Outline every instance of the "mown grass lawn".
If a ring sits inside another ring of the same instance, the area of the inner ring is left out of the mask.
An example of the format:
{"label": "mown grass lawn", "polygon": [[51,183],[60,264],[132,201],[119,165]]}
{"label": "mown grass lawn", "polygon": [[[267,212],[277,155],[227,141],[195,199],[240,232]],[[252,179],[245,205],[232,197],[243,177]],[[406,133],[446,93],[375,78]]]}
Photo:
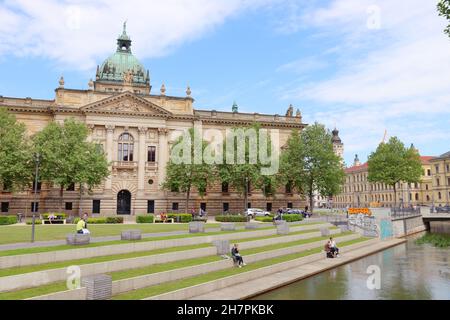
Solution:
{"label": "mown grass lawn", "polygon": [[[144,233],[154,233],[176,231],[188,231],[188,224],[109,224],[111,225],[104,224],[100,225],[90,224],[89,229],[92,237],[111,236],[116,236],[120,235],[122,231],[132,229],[139,229]],[[66,225],[36,225],[35,232],[35,241],[64,240],[67,234],[75,232],[75,225],[71,224]],[[31,225],[21,226],[10,225],[12,226],[0,226],[0,244],[5,244],[23,242],[30,242],[31,238]],[[221,225],[218,223],[209,223],[205,225],[208,228],[216,228]]]}

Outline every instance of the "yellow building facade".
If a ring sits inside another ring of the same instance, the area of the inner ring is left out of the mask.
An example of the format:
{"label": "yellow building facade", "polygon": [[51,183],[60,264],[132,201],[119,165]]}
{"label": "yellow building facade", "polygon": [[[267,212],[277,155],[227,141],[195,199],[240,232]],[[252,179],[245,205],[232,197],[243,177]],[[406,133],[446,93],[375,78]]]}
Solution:
{"label": "yellow building facade", "polygon": [[[97,67],[95,81],[89,81],[87,90],[66,88],[62,77],[53,100],[46,100],[0,96],[0,108],[5,108],[26,126],[28,137],[34,135],[52,121],[61,122],[71,117],[86,124],[90,130],[89,139],[103,149],[110,164],[110,176],[90,194],[80,195],[77,185],[64,190],[63,211],[69,214],[78,214],[79,208],[84,212],[106,215],[130,215],[166,212],[191,212],[192,208],[198,211],[201,206],[210,214],[243,212],[243,198],[237,191],[219,182],[208,186],[206,195],[202,197],[193,189],[189,208],[184,208],[185,193],[172,192],[162,189],[171,146],[181,133],[197,125],[202,126],[203,130],[213,129],[223,131],[238,126],[248,126],[258,122],[264,128],[278,130],[280,148],[285,144],[293,129],[301,130],[305,127],[299,109],[295,114],[291,105],[285,115],[252,113],[240,113],[234,105],[232,112],[195,109],[191,89],[187,87],[185,97],[168,96],[164,83],[157,94],[152,92],[149,71],[131,54],[131,40],[124,29],[117,41],[117,51]],[[271,211],[281,207],[303,207],[305,202],[299,195],[293,194],[289,188],[282,187],[271,197],[264,196],[262,192],[250,186],[249,205]],[[34,196],[31,190],[14,193],[0,187],[1,214],[30,213]],[[59,187],[43,182],[39,186],[38,200],[38,212],[56,212],[59,206]]]}
{"label": "yellow building facade", "polygon": [[432,176],[433,192],[432,196],[435,207],[450,205],[450,151],[440,156],[430,160],[430,164]]}

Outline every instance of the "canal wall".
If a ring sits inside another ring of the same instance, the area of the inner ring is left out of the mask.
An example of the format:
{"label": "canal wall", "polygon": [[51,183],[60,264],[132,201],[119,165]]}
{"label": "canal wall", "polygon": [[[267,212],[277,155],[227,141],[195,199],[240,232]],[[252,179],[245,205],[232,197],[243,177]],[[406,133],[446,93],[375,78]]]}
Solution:
{"label": "canal wall", "polygon": [[397,218],[393,218],[392,221],[393,236],[396,238],[404,237],[410,235],[420,232],[426,231],[427,227],[421,215],[419,216],[407,217]]}
{"label": "canal wall", "polygon": [[433,233],[450,234],[450,221],[431,221],[429,222],[430,226],[430,231]]}

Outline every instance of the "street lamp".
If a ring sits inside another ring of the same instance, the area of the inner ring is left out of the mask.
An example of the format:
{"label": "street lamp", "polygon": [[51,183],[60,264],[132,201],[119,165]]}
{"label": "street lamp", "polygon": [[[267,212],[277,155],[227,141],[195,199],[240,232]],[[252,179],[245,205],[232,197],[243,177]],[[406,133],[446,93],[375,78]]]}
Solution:
{"label": "street lamp", "polygon": [[32,213],[32,235],[31,242],[34,242],[35,238],[35,214],[37,210],[37,198],[38,178],[39,170],[40,158],[40,154],[36,152],[35,157],[35,165],[36,163],[35,176],[34,195],[34,201]]}

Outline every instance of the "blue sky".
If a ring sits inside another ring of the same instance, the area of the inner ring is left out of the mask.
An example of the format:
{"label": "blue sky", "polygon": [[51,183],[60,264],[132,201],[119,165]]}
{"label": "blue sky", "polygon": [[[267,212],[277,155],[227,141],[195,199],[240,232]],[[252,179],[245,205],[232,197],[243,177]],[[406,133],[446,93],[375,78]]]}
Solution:
{"label": "blue sky", "polygon": [[105,1],[8,0],[0,2],[0,95],[52,99],[60,76],[64,75],[67,88],[87,88],[88,79],[95,77],[95,68],[115,50],[117,36],[121,33],[122,21],[128,20],[128,33],[133,40],[132,51],[150,71],[154,94],[164,81],[169,95],[183,95],[189,83],[197,109],[229,110],[236,99],[240,111],[284,114],[290,103],[301,110],[305,123],[320,122],[331,128],[336,125],[345,144],[345,162],[350,165],[356,152],[363,162],[381,140],[386,129],[389,136],[397,135],[407,144],[413,143],[423,155],[438,155],[450,150],[450,39],[442,33],[447,21],[437,15],[435,0],[207,0],[129,1],[111,0]]}

